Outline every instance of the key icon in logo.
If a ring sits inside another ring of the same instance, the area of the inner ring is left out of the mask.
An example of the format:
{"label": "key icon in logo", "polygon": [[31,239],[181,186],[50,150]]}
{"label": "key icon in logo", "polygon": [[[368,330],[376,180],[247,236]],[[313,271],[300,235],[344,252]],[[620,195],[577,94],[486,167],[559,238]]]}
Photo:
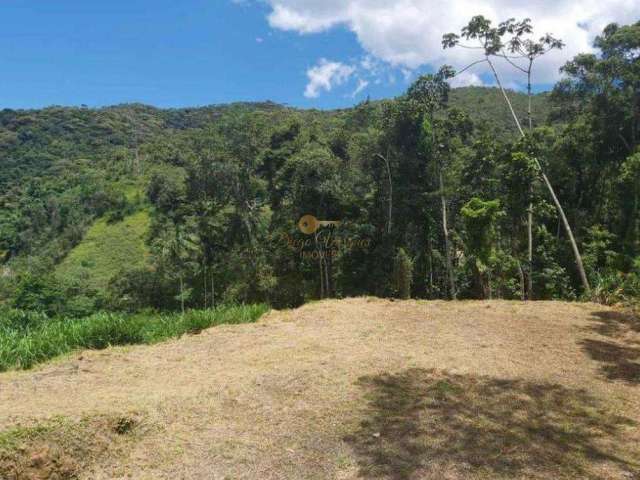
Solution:
{"label": "key icon in logo", "polygon": [[311,215],[305,215],[298,221],[298,226],[301,232],[305,234],[310,235],[316,232],[320,227],[325,226],[333,225],[337,226],[341,223],[338,221],[334,221],[318,220],[315,216]]}

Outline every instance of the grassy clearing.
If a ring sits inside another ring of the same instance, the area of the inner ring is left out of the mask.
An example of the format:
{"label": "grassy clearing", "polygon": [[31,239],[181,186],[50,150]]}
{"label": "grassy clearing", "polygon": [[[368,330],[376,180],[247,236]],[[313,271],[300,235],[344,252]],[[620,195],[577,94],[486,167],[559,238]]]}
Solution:
{"label": "grassy clearing", "polygon": [[33,327],[17,328],[14,324],[4,323],[0,318],[0,371],[16,368],[28,369],[36,364],[77,349],[101,349],[114,345],[150,344],[188,333],[196,333],[215,325],[253,323],[269,309],[266,305],[240,305],[238,306],[223,306],[210,310],[193,310],[183,314],[139,314],[133,315],[113,313],[98,313],[83,319],[57,319],[40,323]]}
{"label": "grassy clearing", "polygon": [[105,288],[112,277],[125,267],[129,268],[142,265],[148,252],[144,242],[144,236],[148,230],[150,219],[147,211],[142,210],[125,218],[122,221],[110,224],[104,218],[97,220],[89,230],[80,244],[73,249],[56,270],[56,275],[61,278],[74,278],[81,279],[89,287],[100,290]]}
{"label": "grassy clearing", "polygon": [[[639,364],[631,348],[640,349],[640,331],[636,320],[601,305],[552,302],[415,302],[363,298],[316,302],[294,310],[272,312],[258,324],[214,330],[208,334],[119,351],[117,355],[90,354],[61,359],[36,371],[0,374],[0,430],[33,425],[59,415],[74,421],[79,416],[143,414],[132,434],[114,435],[109,425],[58,437],[59,428],[41,433],[55,458],[77,457],[71,437],[91,441],[105,432],[110,442],[107,451],[99,456],[103,443],[91,448],[90,459],[81,458],[74,471],[81,478],[177,478],[188,480],[219,478],[274,480],[374,479],[575,480],[629,480],[640,476],[640,399],[631,364]],[[624,357],[609,358],[602,343],[626,347]],[[31,437],[14,430],[11,438],[27,438],[15,443],[31,444]],[[31,459],[14,453],[13,458]]]}

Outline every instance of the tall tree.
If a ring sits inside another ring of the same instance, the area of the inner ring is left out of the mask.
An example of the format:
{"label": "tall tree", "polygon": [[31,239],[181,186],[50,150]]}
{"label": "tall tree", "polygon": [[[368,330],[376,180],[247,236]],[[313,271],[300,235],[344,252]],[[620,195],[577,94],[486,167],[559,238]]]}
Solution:
{"label": "tall tree", "polygon": [[444,180],[444,168],[440,145],[436,140],[436,116],[437,112],[446,108],[450,86],[446,81],[454,75],[450,67],[444,66],[435,74],[422,76],[409,88],[407,95],[410,100],[416,102],[425,112],[422,132],[424,141],[429,153],[436,163],[442,216],[442,229],[444,237],[447,273],[449,284],[449,295],[453,300],[457,295],[455,276],[453,269],[452,253],[448,221],[447,202]]}
{"label": "tall tree", "polygon": [[[549,35],[542,37],[538,43],[533,42],[528,43],[520,38],[523,34],[531,33],[532,28],[528,20],[519,23],[511,20],[502,23],[497,27],[492,27],[491,21],[482,16],[474,16],[462,30],[460,35],[449,33],[443,36],[443,49],[459,46],[466,48],[479,48],[485,57],[471,64],[463,70],[484,62],[489,66],[492,73],[507,105],[518,130],[522,137],[526,137],[525,132],[502,83],[492,59],[498,56],[508,59],[504,51],[505,47],[504,36],[508,33],[514,34],[510,47],[515,51],[522,49],[528,55],[531,63],[545,51],[545,46],[550,49],[560,47],[563,43]],[[577,268],[586,294],[590,296],[590,287],[578,246],[563,208],[539,160],[534,156],[534,162],[543,181],[558,211],[573,251]],[[460,43],[461,37],[467,40],[477,40],[477,46],[468,45]],[[530,47],[532,52],[527,52]]]}

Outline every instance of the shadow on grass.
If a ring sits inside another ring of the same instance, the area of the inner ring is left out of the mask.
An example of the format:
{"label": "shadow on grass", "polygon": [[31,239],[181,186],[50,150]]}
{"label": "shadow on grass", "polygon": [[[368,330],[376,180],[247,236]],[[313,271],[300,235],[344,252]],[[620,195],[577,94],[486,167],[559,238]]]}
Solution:
{"label": "shadow on grass", "polygon": [[370,402],[358,430],[345,438],[357,454],[361,477],[401,480],[415,478],[463,478],[479,476],[489,478],[513,478],[519,474],[527,478],[598,478],[588,467],[603,461],[623,475],[638,473],[638,467],[622,456],[619,435],[624,425],[634,425],[629,419],[610,414],[598,405],[597,401],[582,390],[571,390],[559,385],[439,373],[432,370],[412,369],[395,375],[387,374],[361,378],[359,382]]}
{"label": "shadow on grass", "polygon": [[597,312],[593,312],[592,315],[597,324],[591,328],[592,330],[602,335],[612,337],[618,337],[627,332],[631,331],[640,333],[640,318],[630,312],[604,311],[599,311]]}
{"label": "shadow on grass", "polygon": [[619,345],[615,343],[590,339],[586,339],[581,342],[583,348],[592,359],[602,363],[601,368],[602,373],[610,380],[620,380],[634,384],[640,384],[640,363],[636,363],[640,360],[640,348]]}
{"label": "shadow on grass", "polygon": [[640,334],[640,319],[631,312],[605,311],[592,312],[594,324],[589,326],[588,329],[601,335],[612,339],[612,341],[605,340],[585,339],[580,342],[583,349],[592,359],[601,363],[601,372],[608,380],[620,380],[633,384],[640,384]]}

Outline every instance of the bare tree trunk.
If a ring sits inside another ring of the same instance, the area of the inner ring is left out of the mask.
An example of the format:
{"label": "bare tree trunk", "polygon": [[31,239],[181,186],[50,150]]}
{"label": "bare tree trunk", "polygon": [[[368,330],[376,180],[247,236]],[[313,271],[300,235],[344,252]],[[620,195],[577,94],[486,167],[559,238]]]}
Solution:
{"label": "bare tree trunk", "polygon": [[[323,263],[321,257],[319,259],[319,265],[320,285],[320,299],[324,299],[325,295],[324,290],[324,280],[323,267]],[[320,256],[320,251],[319,254]]]}
{"label": "bare tree trunk", "polygon": [[[527,300],[533,300],[533,219],[533,205],[532,200],[531,199],[528,208],[527,223],[528,247],[526,280],[527,278]],[[528,81],[527,89],[528,99],[528,112],[527,112],[529,127],[529,131],[531,132],[533,128],[532,117],[532,101],[531,78],[532,60],[530,60],[527,73]],[[530,199],[532,198],[533,189],[533,185],[530,185],[529,191]]]}
{"label": "bare tree trunk", "polygon": [[439,156],[436,152],[438,151],[438,146],[436,143],[435,126],[433,113],[431,112],[430,117],[432,141],[432,149],[438,170],[439,186],[441,203],[442,217],[442,225],[445,244],[445,253],[447,273],[451,299],[455,300],[457,295],[453,270],[447,217],[447,206],[444,188],[443,170]]}
{"label": "bare tree trunk", "polygon": [[452,261],[449,235],[447,217],[447,211],[446,198],[444,194],[444,185],[442,169],[439,166],[439,187],[441,192],[442,222],[446,254],[446,262],[448,277],[451,298],[455,300],[457,295],[456,293],[455,278],[454,280]]}
{"label": "bare tree trunk", "polygon": [[[574,255],[577,268],[586,294],[590,297],[591,291],[590,286],[586,274],[580,253],[571,228],[563,209],[559,201],[551,184],[543,170],[541,165],[538,159],[534,157],[535,164],[554,202],[570,242]],[[503,95],[513,117],[520,134],[524,137],[526,136],[522,128],[517,116],[495,69],[491,60],[487,57],[487,61],[491,68],[499,88]]]}
{"label": "bare tree trunk", "polygon": [[533,300],[533,234],[532,230],[533,220],[533,207],[532,203],[529,204],[527,228],[528,232],[528,254],[527,258],[528,262],[527,269],[527,300]]}
{"label": "bare tree trunk", "polygon": [[326,251],[323,252],[325,252],[323,256],[324,258],[324,263],[325,285],[325,291],[327,298],[331,298],[332,294],[332,292],[330,284],[330,278],[329,274],[330,268],[330,263],[327,257]]}
{"label": "bare tree trunk", "polygon": [[527,118],[528,116],[529,131],[532,131],[533,127],[532,120],[532,91],[531,76],[531,72],[533,63],[530,59],[529,66],[527,72],[527,79],[528,83],[527,87],[528,105]]}
{"label": "bare tree trunk", "polygon": [[526,300],[525,279],[525,277],[523,269],[520,261],[518,259],[518,269],[520,278],[521,290],[521,300],[524,301]]}

